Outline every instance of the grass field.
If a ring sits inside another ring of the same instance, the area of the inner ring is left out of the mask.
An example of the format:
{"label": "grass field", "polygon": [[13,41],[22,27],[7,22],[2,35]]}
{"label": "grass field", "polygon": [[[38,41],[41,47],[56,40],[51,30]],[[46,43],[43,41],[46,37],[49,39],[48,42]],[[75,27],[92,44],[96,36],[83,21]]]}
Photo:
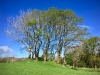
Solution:
{"label": "grass field", "polygon": [[43,61],[36,62],[34,61],[28,60],[26,61],[21,62],[7,63],[0,63],[0,75],[100,75],[100,72],[91,71],[87,71],[82,69],[74,70],[70,68],[61,66],[62,65],[59,65],[54,62],[49,62],[48,60],[48,62],[44,64]]}

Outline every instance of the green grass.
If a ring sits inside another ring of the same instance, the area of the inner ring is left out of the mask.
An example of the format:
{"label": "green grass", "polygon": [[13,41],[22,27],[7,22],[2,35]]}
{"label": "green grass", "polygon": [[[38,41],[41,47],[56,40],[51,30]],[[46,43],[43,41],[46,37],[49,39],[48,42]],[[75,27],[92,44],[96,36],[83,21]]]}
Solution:
{"label": "green grass", "polygon": [[96,72],[92,71],[92,72],[81,69],[75,70],[72,69],[67,67],[64,67],[55,63],[56,62],[49,62],[48,60],[48,62],[44,64],[43,61],[39,61],[37,62],[29,60],[21,62],[7,63],[0,63],[0,75],[100,75],[100,72]]}

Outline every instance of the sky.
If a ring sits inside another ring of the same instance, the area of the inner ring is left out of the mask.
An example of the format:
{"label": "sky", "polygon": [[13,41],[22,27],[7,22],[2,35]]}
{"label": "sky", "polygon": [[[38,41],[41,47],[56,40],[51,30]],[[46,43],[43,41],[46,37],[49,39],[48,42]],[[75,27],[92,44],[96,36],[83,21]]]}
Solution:
{"label": "sky", "polygon": [[26,11],[28,9],[37,9],[41,10],[50,8],[51,7],[55,7],[59,9],[63,9],[65,10],[70,9],[75,12],[77,16],[82,17],[84,20],[84,24],[83,22],[84,27],[87,27],[92,36],[99,36],[100,38],[100,0],[0,0],[0,51],[2,51],[6,53],[12,53],[9,55],[14,55],[19,58],[20,57],[27,57],[28,53],[25,50],[21,51],[20,49],[21,45],[13,43],[11,39],[11,38],[6,35],[5,30],[6,29],[8,25],[7,18],[12,17],[12,16],[15,17],[17,15],[19,15],[19,11],[21,10],[25,10]]}

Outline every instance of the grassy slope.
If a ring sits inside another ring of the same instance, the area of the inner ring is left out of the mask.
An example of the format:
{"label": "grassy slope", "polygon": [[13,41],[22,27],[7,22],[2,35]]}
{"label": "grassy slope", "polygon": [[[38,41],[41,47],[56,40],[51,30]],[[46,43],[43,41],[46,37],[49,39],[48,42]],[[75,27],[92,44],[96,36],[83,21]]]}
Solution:
{"label": "grassy slope", "polygon": [[48,62],[45,64],[41,61],[37,62],[33,61],[25,61],[23,62],[8,63],[0,63],[0,75],[100,75],[100,72],[91,72],[83,70],[74,70],[69,68],[63,67],[53,62]]}

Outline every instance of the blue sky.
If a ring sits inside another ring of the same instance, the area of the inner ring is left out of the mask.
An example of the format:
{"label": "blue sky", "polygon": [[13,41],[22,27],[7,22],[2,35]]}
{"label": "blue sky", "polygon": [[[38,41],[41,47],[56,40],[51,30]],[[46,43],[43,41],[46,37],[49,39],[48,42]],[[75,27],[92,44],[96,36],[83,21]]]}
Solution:
{"label": "blue sky", "polygon": [[[7,22],[7,18],[12,16],[15,17],[17,15],[19,15],[19,10],[26,10],[30,8],[31,9],[32,9],[36,8],[40,10],[44,9],[48,9],[50,7],[55,7],[59,9],[61,8],[62,9],[67,10],[65,9],[70,9],[74,11],[75,12],[77,16],[82,17],[83,17],[84,21],[84,26],[88,27],[90,32],[93,36],[100,36],[100,0],[0,0],[0,50],[3,49],[5,50],[3,51],[7,51],[8,50],[14,54],[18,57],[27,57],[27,53],[26,51],[22,51],[21,53],[20,48],[21,46],[17,44],[12,43],[10,38],[5,34],[4,29],[6,29],[8,24]],[[8,48],[10,49],[7,49]]]}

